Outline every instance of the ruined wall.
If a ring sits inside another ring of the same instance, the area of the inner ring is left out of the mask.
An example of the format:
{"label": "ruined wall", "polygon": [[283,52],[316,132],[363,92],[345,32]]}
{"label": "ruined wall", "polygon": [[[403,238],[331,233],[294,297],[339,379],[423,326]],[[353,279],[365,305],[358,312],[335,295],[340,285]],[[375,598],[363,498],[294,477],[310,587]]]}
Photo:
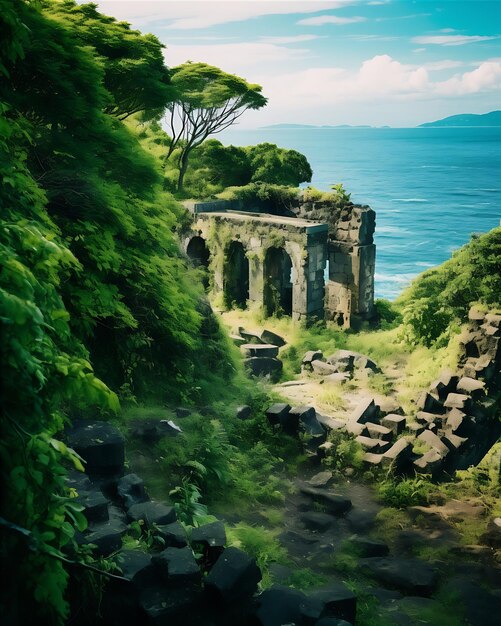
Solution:
{"label": "ruined wall", "polygon": [[229,244],[233,241],[239,241],[242,245],[249,262],[249,305],[253,308],[265,308],[267,272],[266,267],[267,251],[271,248],[279,248],[285,250],[292,264],[292,306],[291,315],[294,320],[322,319],[324,315],[325,270],[327,259],[327,226],[323,224],[310,224],[295,218],[285,218],[248,213],[240,214],[236,212],[219,213],[212,212],[196,214],[190,231],[184,235],[183,243],[186,250],[192,238],[198,236],[204,239],[211,254],[210,269],[212,276],[212,289],[214,295],[223,294],[225,289],[225,261]]}
{"label": "ruined wall", "polygon": [[375,212],[367,206],[348,205],[340,208],[331,200],[307,201],[302,202],[296,212],[299,217],[327,223],[329,227],[328,244],[329,270],[329,280],[326,285],[325,310],[326,319],[333,320],[348,327],[356,316],[367,320],[373,315],[374,295],[374,283],[376,248],[373,242],[375,227]]}

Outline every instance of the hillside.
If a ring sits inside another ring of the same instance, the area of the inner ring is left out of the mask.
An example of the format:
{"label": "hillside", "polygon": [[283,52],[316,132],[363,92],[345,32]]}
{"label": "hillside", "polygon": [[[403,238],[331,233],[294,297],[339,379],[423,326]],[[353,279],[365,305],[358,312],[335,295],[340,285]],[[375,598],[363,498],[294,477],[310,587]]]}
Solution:
{"label": "hillside", "polygon": [[447,117],[436,121],[424,123],[418,126],[419,128],[428,127],[478,127],[501,126],[501,111],[494,111],[484,114],[461,114]]}

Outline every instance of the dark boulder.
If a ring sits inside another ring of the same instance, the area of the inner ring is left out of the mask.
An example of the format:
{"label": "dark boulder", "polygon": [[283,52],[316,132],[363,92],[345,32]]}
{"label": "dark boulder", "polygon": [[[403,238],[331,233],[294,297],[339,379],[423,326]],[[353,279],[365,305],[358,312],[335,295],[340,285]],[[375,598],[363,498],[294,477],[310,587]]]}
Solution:
{"label": "dark boulder", "polygon": [[149,498],[145,490],[144,481],[135,474],[128,474],[122,477],[118,482],[117,487],[117,493],[126,508],[130,508],[134,504],[146,502],[150,499]]}
{"label": "dark boulder", "polygon": [[226,543],[226,532],[223,522],[216,521],[193,529],[191,535],[191,543],[202,548],[203,554],[203,559],[205,567],[209,569],[217,560],[223,551]]}
{"label": "dark boulder", "polygon": [[187,546],[187,541],[186,532],[183,526],[177,521],[164,525],[155,525],[155,533],[165,541],[165,547],[172,547],[181,548]]}
{"label": "dark boulder", "polygon": [[201,578],[201,572],[193,554],[192,549],[186,546],[181,548],[171,547],[167,548],[157,555],[152,558],[153,563],[165,581],[171,584],[196,584],[200,582]]}
{"label": "dark boulder", "polygon": [[265,343],[280,347],[284,346],[287,342],[283,338],[277,334],[269,330],[265,329],[261,334],[261,340]]}
{"label": "dark boulder", "polygon": [[124,439],[121,433],[109,423],[100,421],[77,421],[66,433],[66,439],[69,446],[83,458],[86,464],[86,473],[95,476],[109,476],[118,475],[123,472],[125,454],[124,449]]}
{"label": "dark boulder", "polygon": [[324,532],[331,526],[334,521],[333,517],[325,513],[318,512],[314,511],[310,511],[301,514],[300,519],[306,529],[318,532]]}
{"label": "dark boulder", "polygon": [[147,528],[152,528],[154,524],[163,525],[173,523],[176,519],[176,515],[174,507],[157,502],[149,501],[132,505],[127,512],[128,519],[132,522],[143,520]]}
{"label": "dark boulder", "polygon": [[241,353],[246,357],[271,357],[276,358],[278,355],[278,347],[274,345],[270,344],[244,344],[240,347]]}
{"label": "dark boulder", "polygon": [[251,418],[252,416],[252,410],[250,406],[246,405],[241,405],[243,406],[238,406],[236,409],[236,418],[242,420],[247,420]]}
{"label": "dark boulder", "polygon": [[261,573],[254,559],[238,548],[231,547],[224,550],[205,579],[205,590],[208,597],[215,602],[234,603],[253,595],[261,578]]}
{"label": "dark boulder", "polygon": [[138,624],[150,626],[199,626],[204,623],[204,613],[200,605],[201,590],[192,585],[171,588],[158,585],[144,591],[141,595],[140,603],[145,616]]}
{"label": "dark boulder", "polygon": [[270,425],[275,426],[281,423],[285,416],[290,412],[291,406],[288,404],[280,403],[276,403],[269,407],[266,412],[266,416]]}
{"label": "dark boulder", "polygon": [[300,606],[306,599],[305,594],[300,591],[276,584],[262,592],[257,599],[257,608],[255,612],[256,624],[263,626],[282,626],[286,624],[299,624],[301,619],[301,613]]}
{"label": "dark boulder", "polygon": [[324,489],[320,489],[304,486],[300,488],[301,493],[309,497],[314,501],[325,507],[326,511],[334,515],[343,515],[352,508],[352,503],[350,499],[342,495],[336,494]]}
{"label": "dark boulder", "polygon": [[143,589],[155,582],[155,570],[150,555],[141,550],[130,550],[126,549],[119,552],[115,558],[115,561],[121,570],[123,577],[130,581],[138,589]]}
{"label": "dark boulder", "polygon": [[96,545],[92,552],[98,556],[107,556],[113,552],[117,551],[122,546],[122,537],[126,532],[128,527],[119,520],[112,519],[111,520],[94,526],[91,531],[85,534],[82,543]]}
{"label": "dark boulder", "polygon": [[380,558],[367,558],[360,561],[362,571],[382,583],[405,593],[414,595],[427,597],[431,595],[435,589],[437,584],[438,578],[435,570],[425,563],[414,559],[406,559],[398,558],[382,557]]}
{"label": "dark boulder", "polygon": [[301,606],[304,625],[315,625],[318,620],[324,618],[336,618],[345,620],[350,623],[354,623],[356,614],[356,605],[357,599],[355,595],[347,586],[342,583],[335,583],[326,587],[310,593],[305,601]]}
{"label": "dark boulder", "polygon": [[381,557],[388,555],[389,551],[388,545],[382,541],[376,540],[361,536],[356,536],[349,540],[355,550],[358,556],[366,558]]}
{"label": "dark boulder", "polygon": [[89,524],[109,521],[109,512],[108,508],[109,502],[104,496],[101,491],[93,490],[87,492],[83,492],[76,501],[84,507],[83,513]]}
{"label": "dark boulder", "polygon": [[276,358],[268,357],[251,357],[244,359],[244,365],[251,375],[257,377],[269,377],[271,381],[276,382],[278,381],[281,375],[283,367],[282,361]]}

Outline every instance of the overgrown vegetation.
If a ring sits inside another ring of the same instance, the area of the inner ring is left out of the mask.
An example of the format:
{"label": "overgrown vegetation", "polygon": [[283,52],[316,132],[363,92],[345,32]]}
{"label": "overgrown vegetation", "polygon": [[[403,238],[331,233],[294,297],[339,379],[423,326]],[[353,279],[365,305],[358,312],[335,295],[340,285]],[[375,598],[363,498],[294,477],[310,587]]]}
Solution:
{"label": "overgrown vegetation", "polygon": [[467,320],[468,311],[472,303],[476,302],[491,308],[501,308],[501,227],[497,227],[485,234],[473,236],[470,242],[454,253],[450,259],[438,267],[429,270],[420,275],[396,302],[403,312],[403,325],[405,338],[408,343],[441,346],[446,345],[449,340],[458,330],[459,325]]}

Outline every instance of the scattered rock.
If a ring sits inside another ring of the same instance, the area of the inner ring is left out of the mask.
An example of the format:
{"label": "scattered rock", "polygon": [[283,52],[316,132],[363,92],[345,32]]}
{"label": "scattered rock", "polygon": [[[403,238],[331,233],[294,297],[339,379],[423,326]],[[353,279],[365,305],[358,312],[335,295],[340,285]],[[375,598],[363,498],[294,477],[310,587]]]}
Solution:
{"label": "scattered rock", "polygon": [[364,424],[369,421],[377,421],[378,415],[378,409],[373,398],[368,398],[361,401],[350,417],[349,421],[355,423]]}
{"label": "scattered rock", "polygon": [[436,398],[429,393],[425,391],[420,396],[417,401],[416,405],[420,410],[428,413],[432,413],[438,415],[445,413],[445,409],[443,404]]}
{"label": "scattered rock", "polygon": [[281,375],[283,367],[282,361],[276,358],[268,357],[252,357],[244,359],[244,365],[251,375],[257,377],[263,376],[268,377],[274,382],[278,381]]}
{"label": "scattered rock", "polygon": [[443,405],[448,408],[456,408],[462,410],[468,411],[471,405],[471,399],[468,395],[455,393],[449,393]]}
{"label": "scattered rock", "polygon": [[361,536],[357,536],[350,539],[350,543],[355,549],[358,556],[369,558],[386,556],[389,552],[389,548],[387,544],[382,541],[380,541]]}
{"label": "scattered rock", "polygon": [[333,475],[331,471],[323,471],[316,474],[307,481],[308,485],[315,488],[321,487],[325,487],[332,481]]}
{"label": "scattered rock", "polygon": [[166,582],[176,584],[195,584],[199,582],[201,578],[201,573],[192,551],[188,546],[180,548],[168,547],[159,554],[153,557],[152,560],[158,570]]}
{"label": "scattered rock", "polygon": [[176,417],[181,418],[189,417],[192,413],[191,410],[183,407],[177,407],[175,410]]}
{"label": "scattered rock", "polygon": [[285,416],[289,414],[291,407],[289,404],[280,403],[276,403],[269,407],[266,412],[266,416],[270,425],[275,426],[281,423],[285,417]]}
{"label": "scattered rock", "polygon": [[119,479],[117,486],[117,494],[124,504],[125,508],[129,508],[134,504],[146,502],[150,499],[149,498],[146,492],[143,480],[135,474],[128,474]]}
{"label": "scattered rock", "polygon": [[332,524],[334,520],[331,515],[324,513],[314,511],[310,511],[300,515],[300,520],[304,525],[306,529],[318,532],[325,532]]}
{"label": "scattered rock", "polygon": [[109,502],[100,491],[93,490],[88,492],[83,492],[76,501],[84,507],[83,513],[89,524],[108,521],[109,517],[109,513],[108,508]]}
{"label": "scattered rock", "polygon": [[261,334],[261,340],[265,343],[280,347],[284,346],[287,343],[284,338],[273,332],[265,328]]}
{"label": "scattered rock", "polygon": [[120,520],[113,519],[98,525],[95,525],[90,532],[86,534],[82,542],[86,544],[93,544],[96,546],[93,551],[95,555],[105,557],[118,550],[122,544],[122,537],[128,529]]}
{"label": "scattered rock", "polygon": [[370,422],[365,422],[365,430],[368,436],[375,439],[378,439],[389,442],[393,439],[393,431],[387,427],[383,425],[377,424]]}
{"label": "scattered rock", "polygon": [[274,345],[270,344],[243,344],[240,348],[241,352],[247,357],[278,357],[278,347]]}
{"label": "scattered rock", "polygon": [[485,395],[485,382],[468,377],[462,377],[459,381],[457,385],[457,391],[463,394],[469,395],[473,398],[479,398]]}
{"label": "scattered rock", "polygon": [[100,421],[77,421],[66,433],[66,438],[69,446],[75,450],[86,462],[86,474],[101,476],[112,476],[122,473],[124,465],[124,439],[121,433],[109,423]]}
{"label": "scattered rock", "polygon": [[191,539],[192,543],[201,545],[204,555],[204,561],[209,568],[214,564],[224,549],[227,540],[225,528],[223,522],[216,521],[193,529],[191,535]]}
{"label": "scattered rock", "polygon": [[130,550],[126,549],[120,551],[116,557],[116,564],[120,567],[123,576],[133,583],[136,588],[143,589],[154,582],[155,576],[155,572],[150,555],[142,550]]}
{"label": "scattered rock", "polygon": [[407,559],[384,557],[363,559],[360,561],[362,570],[382,583],[393,587],[405,593],[415,595],[428,597],[432,594],[436,587],[438,578],[436,572],[428,565],[415,559]]}
{"label": "scattered rock", "polygon": [[337,370],[335,366],[329,364],[319,360],[314,360],[311,364],[312,369],[314,373],[322,376],[326,376],[334,374],[338,375],[337,374]]}
{"label": "scattered rock", "polygon": [[257,607],[255,615],[258,624],[262,626],[282,626],[286,624],[299,624],[301,617],[300,605],[304,602],[306,598],[305,594],[300,591],[276,584],[271,587],[260,594],[257,599]]}
{"label": "scattered rock", "polygon": [[334,418],[317,413],[316,415],[318,422],[325,426],[329,430],[337,430],[345,428],[345,422]]}
{"label": "scattered rock", "polygon": [[243,405],[236,408],[236,418],[241,420],[245,420],[250,419],[252,415],[252,411],[251,407],[247,405]]}
{"label": "scattered rock", "polygon": [[176,520],[176,515],[174,507],[158,502],[149,501],[132,505],[127,512],[128,519],[133,522],[135,521],[144,520],[145,524],[147,528],[152,528],[154,524],[161,525],[170,524]]}
{"label": "scattered rock", "polygon": [[238,330],[239,335],[249,343],[254,344],[263,344],[263,340],[256,334],[245,330],[243,327],[239,327]]}
{"label": "scattered rock", "polygon": [[300,488],[300,492],[325,507],[326,511],[334,515],[342,515],[352,508],[352,503],[350,499],[344,496],[327,491],[324,489],[317,489],[310,487],[304,486]]}
{"label": "scattered rock", "polygon": [[205,589],[210,598],[227,603],[232,603],[237,602],[246,597],[252,596],[256,589],[258,583],[261,579],[261,573],[254,559],[244,552],[234,547],[228,547],[220,556],[205,579]]}
{"label": "scattered rock", "polygon": [[398,415],[391,412],[381,419],[381,424],[392,431],[395,436],[401,435],[406,426],[406,417],[402,415]]}
{"label": "scattered rock", "polygon": [[156,525],[155,530],[157,535],[163,539],[165,543],[165,547],[172,547],[181,548],[187,546],[187,541],[186,532],[183,526],[177,521],[164,525]]}
{"label": "scattered rock", "polygon": [[322,352],[317,350],[318,351],[310,351],[306,352],[302,360],[302,369],[309,371],[312,371],[312,362],[318,360],[322,360],[323,356]]}
{"label": "scattered rock", "polygon": [[481,543],[491,547],[497,549],[501,548],[501,517],[497,517],[490,520],[486,532],[482,534],[479,540]]}
{"label": "scattered rock", "polygon": [[320,589],[309,594],[307,598],[301,605],[301,612],[305,623],[314,623],[314,620],[319,620],[323,618],[339,618],[353,624],[355,622],[356,608],[356,596],[347,586],[342,583],[334,583],[325,588]]}

